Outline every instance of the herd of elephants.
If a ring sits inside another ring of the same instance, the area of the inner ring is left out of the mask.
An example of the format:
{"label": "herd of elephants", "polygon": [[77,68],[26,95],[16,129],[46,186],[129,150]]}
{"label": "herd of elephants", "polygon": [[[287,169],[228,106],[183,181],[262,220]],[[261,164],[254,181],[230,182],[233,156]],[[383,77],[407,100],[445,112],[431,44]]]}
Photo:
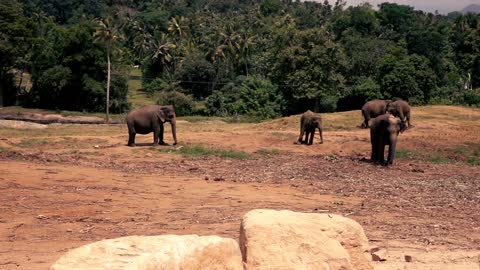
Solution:
{"label": "herd of elephants", "polygon": [[[377,163],[388,166],[393,164],[396,146],[397,138],[400,133],[411,127],[410,120],[410,106],[406,101],[398,99],[399,100],[374,100],[366,102],[362,108],[362,113],[364,120],[361,126],[363,128],[370,128],[371,154],[371,161]],[[135,136],[137,133],[142,134],[154,133],[154,137],[153,141],[154,145],[167,145],[164,141],[164,123],[170,122],[175,146],[177,144],[176,129],[176,116],[174,108],[172,105],[163,106],[159,105],[147,105],[142,107],[135,109],[128,113],[127,118],[127,122],[129,135],[128,146],[135,146]],[[309,145],[313,144],[314,135],[317,128],[319,130],[320,144],[323,143],[322,121],[320,115],[312,112],[310,110],[301,115],[300,126],[300,135],[296,144],[305,144]],[[387,160],[385,161],[384,153],[386,144],[389,146]]]}

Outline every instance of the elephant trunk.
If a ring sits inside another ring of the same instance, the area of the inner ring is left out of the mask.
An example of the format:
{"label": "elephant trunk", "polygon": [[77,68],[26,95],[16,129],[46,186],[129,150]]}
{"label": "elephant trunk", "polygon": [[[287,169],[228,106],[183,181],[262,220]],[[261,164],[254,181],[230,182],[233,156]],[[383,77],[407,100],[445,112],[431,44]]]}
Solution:
{"label": "elephant trunk", "polygon": [[390,141],[388,155],[387,161],[386,165],[393,164],[394,159],[395,155],[396,147],[396,140],[397,140],[396,136],[390,136]]}
{"label": "elephant trunk", "polygon": [[176,119],[172,119],[171,123],[170,121],[171,126],[172,134],[174,141],[174,145],[178,144],[177,143],[176,130]]}

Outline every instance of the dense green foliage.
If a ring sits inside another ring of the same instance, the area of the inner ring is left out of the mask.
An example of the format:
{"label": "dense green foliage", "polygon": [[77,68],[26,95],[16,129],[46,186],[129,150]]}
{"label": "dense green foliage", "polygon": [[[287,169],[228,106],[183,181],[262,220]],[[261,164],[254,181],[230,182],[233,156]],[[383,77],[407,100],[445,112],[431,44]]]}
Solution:
{"label": "dense green foliage", "polygon": [[[307,110],[328,111],[357,109],[367,100],[378,98],[402,98],[413,104],[461,104],[479,106],[480,70],[480,15],[453,13],[446,15],[425,13],[403,5],[382,3],[377,10],[367,4],[347,8],[344,1],[338,0],[335,4],[286,0],[241,1],[237,0],[169,0],[165,1],[89,0],[4,0],[0,4],[0,105],[18,103],[43,108],[95,111],[105,110],[107,77],[107,54],[111,57],[112,69],[110,109],[114,112],[120,112],[130,108],[126,99],[129,66],[140,65],[143,75],[143,87],[146,93],[157,96],[160,103],[175,103],[180,116],[197,113],[195,101],[206,105],[201,111],[210,115],[246,115],[258,119],[272,118]],[[108,42],[96,42],[99,23],[112,20],[107,33],[116,37]],[[15,78],[24,73],[31,74],[32,88],[25,91]]]}

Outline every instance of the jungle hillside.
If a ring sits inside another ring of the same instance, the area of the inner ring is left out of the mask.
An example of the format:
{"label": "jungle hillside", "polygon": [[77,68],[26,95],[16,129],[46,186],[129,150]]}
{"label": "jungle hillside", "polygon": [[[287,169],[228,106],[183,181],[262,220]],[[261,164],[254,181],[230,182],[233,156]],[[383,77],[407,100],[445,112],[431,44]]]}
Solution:
{"label": "jungle hillside", "polygon": [[0,106],[16,105],[43,109],[100,112],[122,113],[134,107],[129,96],[129,81],[139,80],[138,90],[152,102],[175,105],[178,115],[241,116],[261,120],[299,113],[308,109],[320,112],[329,112],[359,109],[366,100],[400,98],[414,105],[454,104],[480,106],[480,14],[453,12],[445,15],[426,13],[409,6],[387,3],[374,7],[367,3],[357,6],[347,6],[345,1],[337,0],[335,4],[284,0],[241,1],[237,0],[165,0],[161,1],[103,0],[94,1],[64,0],[1,0],[0,5]]}

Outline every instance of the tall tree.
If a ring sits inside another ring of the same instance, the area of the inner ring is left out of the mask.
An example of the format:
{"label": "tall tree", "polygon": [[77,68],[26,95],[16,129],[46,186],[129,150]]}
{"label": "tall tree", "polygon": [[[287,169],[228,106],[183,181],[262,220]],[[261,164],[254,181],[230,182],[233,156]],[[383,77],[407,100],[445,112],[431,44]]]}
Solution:
{"label": "tall tree", "polygon": [[23,5],[17,0],[2,0],[0,3],[0,106],[7,105],[14,103],[17,92],[17,87],[14,85],[13,70],[17,68],[21,70],[27,65],[28,51],[31,44],[32,29],[33,27],[28,19],[23,16]]}
{"label": "tall tree", "polygon": [[112,47],[116,40],[120,38],[119,30],[115,26],[111,17],[109,17],[103,20],[97,20],[98,25],[94,34],[95,41],[102,42],[106,44],[107,54],[107,78],[106,101],[106,118],[107,124],[109,121],[110,94],[111,69],[111,55]]}

